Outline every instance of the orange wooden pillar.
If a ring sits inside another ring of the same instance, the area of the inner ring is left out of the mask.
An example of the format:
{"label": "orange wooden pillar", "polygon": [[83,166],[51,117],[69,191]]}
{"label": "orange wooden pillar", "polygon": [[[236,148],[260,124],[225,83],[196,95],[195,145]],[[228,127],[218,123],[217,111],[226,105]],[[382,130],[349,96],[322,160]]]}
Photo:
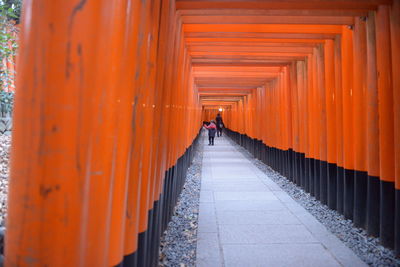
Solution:
{"label": "orange wooden pillar", "polygon": [[366,222],[367,185],[368,181],[367,176],[367,159],[366,154],[367,150],[366,137],[366,124],[367,114],[365,113],[366,107],[366,67],[367,63],[366,38],[366,18],[355,18],[354,33],[354,42],[353,53],[354,57],[353,66],[353,125],[354,151],[354,166],[355,170],[354,183],[354,203],[353,220],[355,225],[359,227],[365,228]]}
{"label": "orange wooden pillar", "polygon": [[286,96],[287,108],[286,112],[287,116],[287,129],[288,133],[287,140],[287,161],[288,175],[291,181],[296,182],[294,171],[294,144],[293,139],[295,126],[293,122],[293,118],[295,114],[293,104],[294,99],[293,98],[295,87],[291,80],[295,77],[291,73],[292,71],[291,66],[286,66],[286,82],[287,86]]}
{"label": "orange wooden pillar", "polygon": [[380,203],[379,160],[379,139],[379,121],[378,100],[376,54],[375,16],[375,12],[370,11],[367,20],[367,90],[366,96],[367,118],[367,137],[367,165],[368,175],[367,198],[367,209],[366,228],[368,233],[373,236],[379,236],[379,213]]}
{"label": "orange wooden pillar", "polygon": [[280,85],[278,79],[276,79],[274,84],[274,88],[272,97],[273,105],[273,115],[272,113],[273,119],[274,131],[273,138],[274,158],[274,168],[279,172],[281,172],[281,168],[280,165],[281,161],[279,160],[281,156],[279,152],[281,137],[281,136],[277,134],[281,132],[280,118],[281,114],[279,109],[280,105]]}
{"label": "orange wooden pillar", "polygon": [[298,91],[299,123],[301,126],[301,128],[299,124],[300,148],[300,158],[299,162],[300,168],[300,183],[303,188],[308,192],[308,179],[307,181],[308,173],[306,172],[308,165],[307,153],[308,151],[308,122],[307,117],[308,119],[307,100],[307,91],[305,73],[306,73],[305,66],[306,66],[305,61],[297,61],[297,85]]}
{"label": "orange wooden pillar", "polygon": [[317,48],[316,52],[318,84],[318,100],[317,98],[319,114],[318,118],[319,122],[319,173],[316,174],[320,177],[319,182],[320,200],[325,206],[328,202],[328,153],[327,124],[326,88],[325,83],[326,85],[325,68],[325,59],[324,48],[321,44]]}
{"label": "orange wooden pillar", "polygon": [[313,52],[310,56],[309,79],[310,100],[308,104],[309,104],[311,112],[309,115],[310,117],[310,142],[312,154],[311,161],[311,176],[312,180],[310,183],[311,189],[311,193],[316,199],[320,200],[320,178],[319,174],[320,170],[319,157],[320,152],[319,148],[320,142],[319,144],[320,129],[318,97],[318,75],[317,70],[318,66],[316,47]]}
{"label": "orange wooden pillar", "polygon": [[328,162],[327,171],[327,203],[330,209],[336,209],[337,181],[337,159],[336,124],[336,107],[335,76],[334,53],[334,40],[326,40],[324,45],[325,67],[325,84],[326,92],[325,96],[326,102],[326,117],[327,145],[327,164]]}
{"label": "orange wooden pillar", "polygon": [[354,155],[353,124],[353,114],[352,110],[353,102],[353,30],[348,28],[347,26],[343,26],[342,43],[342,69],[343,113],[343,132],[344,164],[344,216],[349,219],[353,219],[354,193]]}
{"label": "orange wooden pillar", "polygon": [[314,87],[313,83],[315,72],[313,71],[314,67],[314,62],[312,56],[308,56],[307,63],[307,116],[307,120],[308,136],[307,134],[308,142],[308,156],[307,154],[308,161],[307,174],[308,172],[307,178],[309,191],[312,196],[316,195],[315,194],[314,179],[315,181],[315,146],[316,148],[315,141],[316,141],[315,136],[315,127],[314,125],[315,121],[314,117],[315,113],[314,104],[315,104],[314,97]]}
{"label": "orange wooden pillar", "polygon": [[[136,71],[136,77],[138,77],[135,84],[138,92],[137,105],[137,110],[138,114],[136,127],[140,133],[141,147],[137,155],[141,160],[141,164],[139,165],[138,174],[141,178],[140,191],[139,220],[138,261],[139,266],[144,266],[148,264],[150,250],[148,246],[151,241],[152,228],[151,225],[153,214],[153,178],[150,170],[153,166],[153,151],[151,134],[153,125],[149,122],[153,121],[154,114],[152,106],[154,95],[154,79],[149,76],[152,70],[147,68],[150,62],[154,64],[151,60],[153,51],[153,41],[156,37],[146,40],[139,40],[138,49],[138,67]],[[140,13],[146,15],[141,17],[139,32],[138,33],[139,36],[153,36],[152,28],[157,25],[158,18],[153,16],[151,12],[153,3],[157,11],[157,2],[152,3],[146,2],[141,4]]]}
{"label": "orange wooden pillar", "polygon": [[[23,91],[17,95],[14,121],[13,150],[9,199],[10,200],[6,241],[6,265],[25,266],[64,266],[106,266],[111,262],[116,265],[122,258],[121,251],[122,231],[110,231],[111,226],[120,225],[123,230],[123,209],[126,187],[121,186],[127,179],[124,170],[128,159],[128,145],[131,133],[124,125],[116,123],[118,111],[131,110],[131,100],[134,90],[120,77],[122,52],[130,52],[121,48],[121,42],[124,25],[119,20],[124,18],[126,4],[123,0],[117,5],[98,2],[75,6],[74,3],[57,3],[46,1],[41,3],[35,2],[26,3],[24,15],[18,82]],[[109,16],[101,18],[99,10],[108,12]],[[113,211],[113,201],[123,206]],[[113,73],[109,67],[116,65]],[[122,132],[116,133],[116,128]]]}
{"label": "orange wooden pillar", "polygon": [[[154,102],[149,104],[149,108],[154,110],[153,122],[147,121],[146,123],[152,124],[152,131],[151,135],[152,139],[153,162],[151,166],[151,178],[154,184],[151,197],[154,201],[150,203],[153,207],[151,222],[149,229],[151,229],[148,250],[153,253],[149,255],[148,265],[154,266],[158,258],[158,248],[160,237],[166,226],[167,214],[169,210],[167,206],[167,195],[170,194],[169,181],[171,173],[167,166],[167,142],[166,129],[168,126],[170,115],[168,106],[170,101],[169,96],[170,91],[168,87],[167,78],[173,78],[168,75],[168,66],[174,61],[171,54],[173,39],[170,32],[174,32],[175,25],[174,21],[175,15],[168,2],[168,8],[162,8],[161,11],[157,8],[152,9],[155,13],[160,12],[160,23],[159,33],[153,32],[151,36],[152,43],[156,42],[150,47],[154,50],[150,59],[157,60],[156,62],[150,62],[153,70],[152,74],[156,75],[154,87],[155,87]],[[158,14],[150,14],[155,18]],[[155,68],[158,72],[153,72]],[[127,261],[127,266],[130,266]]]}
{"label": "orange wooden pillar", "polygon": [[344,209],[344,155],[343,128],[343,101],[342,78],[342,49],[341,45],[342,41],[342,38],[339,34],[334,40],[334,44],[335,80],[335,97],[336,101],[335,105],[336,115],[336,127],[335,131],[336,133],[337,169],[337,180],[336,184],[337,188],[336,200],[337,206],[337,211],[342,214]]}
{"label": "orange wooden pillar", "polygon": [[392,59],[392,76],[393,82],[394,118],[395,162],[395,179],[396,177],[395,185],[396,193],[395,200],[396,198],[395,211],[395,251],[397,255],[400,255],[400,47],[400,0],[394,0],[392,5],[390,17],[391,35]]}
{"label": "orange wooden pillar", "polygon": [[[138,252],[138,246],[139,222],[140,218],[139,207],[143,204],[140,200],[142,194],[141,187],[140,165],[142,164],[141,153],[143,149],[143,142],[135,142],[135,140],[142,140],[143,136],[143,128],[137,127],[138,124],[144,114],[142,109],[143,99],[140,93],[131,100],[131,104],[133,108],[132,112],[132,116],[130,120],[130,126],[134,134],[131,140],[130,151],[129,180],[126,186],[128,190],[128,193],[126,201],[126,215],[124,247],[124,260],[123,264],[128,265],[132,265],[137,264]],[[144,31],[145,24],[138,21],[141,18],[137,15],[141,12],[144,12],[144,5],[139,5],[130,10],[134,19],[128,20],[128,24],[131,25],[137,24],[139,26],[131,26],[131,30],[126,33],[127,35],[125,40],[132,40],[135,44],[138,43],[138,33]],[[133,66],[127,65],[125,69],[132,69],[135,76],[139,78],[140,68],[139,64]],[[131,51],[133,58],[140,63],[140,60],[137,56],[138,52],[143,49],[141,45],[140,45]],[[128,78],[132,87],[138,88],[138,83],[137,79],[133,81]],[[132,60],[127,60],[128,64]]]}
{"label": "orange wooden pillar", "polygon": [[279,146],[278,146],[280,157],[279,155],[279,160],[280,170],[281,174],[287,177],[288,173],[287,172],[287,156],[285,152],[287,149],[287,140],[288,132],[287,115],[286,111],[287,107],[286,96],[287,87],[285,71],[283,69],[279,77],[279,87],[278,91],[279,97],[279,105],[278,107],[280,116],[278,120],[279,124],[280,133],[279,138]]}
{"label": "orange wooden pillar", "polygon": [[[123,142],[123,139],[117,143],[115,156],[116,160],[114,171],[116,177],[128,175],[130,180],[115,181],[113,185],[114,190],[120,187],[119,191],[126,190],[125,195],[117,192],[113,193],[112,206],[112,213],[109,215],[111,220],[110,231],[110,240],[108,244],[109,250],[109,266],[113,266],[127,264],[131,256],[137,256],[137,240],[139,215],[137,208],[139,204],[143,206],[143,202],[139,202],[140,197],[139,190],[139,168],[142,158],[137,156],[143,148],[143,143],[137,146],[135,140],[143,140],[143,128],[132,131],[136,127],[131,127],[142,118],[147,116],[142,103],[148,100],[138,95],[133,95],[134,92],[142,95],[140,82],[142,82],[144,77],[140,77],[139,82],[133,83],[129,76],[138,75],[140,66],[135,63],[140,63],[142,59],[138,59],[136,55],[143,48],[137,44],[138,37],[137,33],[143,30],[150,25],[142,23],[139,28],[135,25],[134,21],[138,19],[137,13],[141,8],[143,12],[149,12],[149,6],[132,6],[125,3],[120,10],[123,15],[128,10],[130,17],[126,18],[132,23],[125,23],[125,18],[119,14],[115,14],[120,21],[117,23],[124,26],[119,36],[113,36],[109,38],[113,42],[117,41],[121,42],[121,48],[118,52],[120,53],[118,58],[122,59],[120,63],[111,65],[121,65],[121,70],[117,72],[120,76],[118,80],[121,87],[119,87],[120,96],[117,102],[126,105],[128,108],[118,110],[116,122],[121,127],[115,129],[116,136],[121,135],[128,139],[128,142]],[[118,151],[124,151],[128,153],[127,158],[131,160],[128,164]],[[158,26],[157,22],[151,22],[152,25]],[[152,30],[158,32],[158,28],[153,27]],[[114,27],[114,35],[116,34],[116,27]],[[133,162],[138,163],[136,168]],[[133,91],[133,87],[138,90]],[[153,11],[157,10],[157,6]],[[158,18],[153,16],[155,20]],[[126,85],[124,88],[124,81]]]}
{"label": "orange wooden pillar", "polygon": [[292,145],[291,150],[292,148],[291,155],[291,167],[293,180],[297,185],[301,186],[300,179],[300,162],[299,164],[300,158],[300,142],[299,127],[300,123],[299,108],[299,101],[297,81],[297,62],[293,62],[290,66],[290,81],[291,103],[291,114],[292,134],[291,139]]}
{"label": "orange wooden pillar", "polygon": [[291,168],[291,153],[293,145],[292,144],[292,116],[291,93],[290,82],[289,71],[289,67],[286,66],[283,70],[282,74],[283,90],[283,104],[282,102],[284,121],[283,119],[284,129],[284,141],[283,145],[284,165],[285,173],[288,178],[293,181],[293,178]]}
{"label": "orange wooden pillar", "polygon": [[377,73],[379,73],[377,82],[378,88],[379,110],[379,140],[381,192],[380,215],[380,238],[383,246],[394,247],[394,219],[395,205],[394,182],[395,178],[394,139],[393,100],[392,68],[391,55],[390,23],[389,16],[390,10],[388,6],[379,6],[376,17],[376,32],[377,52]]}
{"label": "orange wooden pillar", "polygon": [[[162,148],[158,142],[157,133],[159,133],[159,124],[162,119],[160,114],[155,113],[161,109],[155,109],[156,105],[160,105],[158,94],[162,94],[162,91],[155,88],[162,82],[158,80],[158,74],[164,71],[158,63],[160,54],[159,45],[161,33],[160,31],[166,28],[160,29],[160,19],[166,20],[160,16],[161,1],[154,1],[148,5],[145,17],[152,19],[146,23],[146,32],[144,36],[148,36],[147,44],[142,48],[146,50],[144,62],[142,63],[147,64],[147,73],[143,73],[144,78],[143,83],[140,88],[142,89],[145,96],[143,103],[146,104],[138,107],[143,107],[144,118],[142,122],[145,137],[148,143],[144,143],[143,156],[142,156],[146,163],[142,164],[142,175],[147,176],[149,183],[149,193],[147,201],[148,219],[146,233],[147,241],[147,246],[143,245],[146,255],[145,265],[154,265],[158,254],[159,237],[161,234],[161,224],[160,219],[162,215],[160,207],[160,184],[165,174],[165,169],[161,169],[165,163],[159,161],[158,153]],[[139,252],[144,251],[140,248]],[[141,207],[145,206],[144,202]],[[159,120],[154,118],[160,118]]]}

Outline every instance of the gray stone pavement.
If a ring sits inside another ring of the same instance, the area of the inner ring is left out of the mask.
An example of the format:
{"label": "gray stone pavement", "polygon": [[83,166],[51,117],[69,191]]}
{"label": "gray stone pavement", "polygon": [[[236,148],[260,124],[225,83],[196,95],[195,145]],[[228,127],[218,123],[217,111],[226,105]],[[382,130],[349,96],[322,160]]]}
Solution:
{"label": "gray stone pavement", "polygon": [[208,146],[208,138],[204,138],[204,147],[198,229],[197,254],[197,267],[225,266],[229,267],[260,266],[366,266],[357,256],[312,216],[239,152],[235,148],[226,137],[215,137],[215,146]]}

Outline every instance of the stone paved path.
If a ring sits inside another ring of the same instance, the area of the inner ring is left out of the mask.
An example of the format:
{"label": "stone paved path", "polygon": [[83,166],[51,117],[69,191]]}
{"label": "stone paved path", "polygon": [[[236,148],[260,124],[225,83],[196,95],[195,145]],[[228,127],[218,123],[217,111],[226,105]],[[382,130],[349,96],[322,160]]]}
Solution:
{"label": "stone paved path", "polygon": [[322,225],[316,219],[284,192],[271,180],[239,152],[235,148],[226,137],[215,137],[215,146],[208,146],[208,138],[204,138],[204,146],[198,232],[197,251],[197,267],[230,266],[242,267],[249,266],[325,266],[366,266],[363,262],[348,248]]}

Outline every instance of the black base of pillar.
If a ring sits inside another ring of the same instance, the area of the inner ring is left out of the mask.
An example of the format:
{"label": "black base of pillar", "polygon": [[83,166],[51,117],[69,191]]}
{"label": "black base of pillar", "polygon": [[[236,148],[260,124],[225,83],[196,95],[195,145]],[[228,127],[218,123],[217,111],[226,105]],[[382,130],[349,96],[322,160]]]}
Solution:
{"label": "black base of pillar", "polygon": [[354,201],[354,170],[352,170],[344,169],[344,215],[346,219],[353,219]]}
{"label": "black base of pillar", "polygon": [[368,234],[375,237],[379,237],[380,213],[380,181],[378,177],[372,176],[368,176],[367,193],[367,204],[366,229]]}
{"label": "black base of pillar", "polygon": [[155,210],[156,209],[152,208],[149,213],[148,220],[148,225],[147,229],[148,235],[147,234],[148,241],[147,239],[146,258],[146,266],[152,266],[150,262],[151,261],[152,251],[152,247],[154,236],[154,227],[153,223],[154,223]]}
{"label": "black base of pillar", "polygon": [[138,256],[137,263],[138,267],[148,266],[147,265],[147,253],[146,248],[147,250],[148,236],[148,232],[146,231],[141,233],[140,232],[138,239],[138,253],[137,251]]}
{"label": "black base of pillar", "polygon": [[322,204],[327,205],[328,203],[328,162],[324,161],[320,161],[320,200]]}
{"label": "black base of pillar", "polygon": [[149,247],[150,252],[149,259],[149,266],[158,266],[159,255],[159,251],[161,235],[161,214],[162,210],[160,208],[160,201],[155,201],[154,204],[154,212],[153,217],[152,230],[151,243]]}
{"label": "black base of pillar", "polygon": [[288,179],[294,183],[295,183],[295,181],[293,169],[293,164],[294,160],[293,151],[294,150],[290,149],[286,152],[287,156],[287,169]]}
{"label": "black base of pillar", "polygon": [[336,210],[341,214],[345,213],[344,212],[344,168],[338,166],[337,171],[337,208]]}
{"label": "black base of pillar", "polygon": [[122,264],[118,265],[118,267],[137,267],[138,261],[138,255],[136,252],[125,256]]}
{"label": "black base of pillar", "polygon": [[315,164],[315,160],[311,158],[309,160],[309,194],[310,192],[311,196],[315,196],[315,188],[314,184],[315,170],[314,166]]}
{"label": "black base of pillar", "polygon": [[357,227],[366,228],[366,214],[367,194],[368,176],[367,172],[363,171],[355,171],[354,182],[354,208],[353,221],[355,226]]}
{"label": "black base of pillar", "polygon": [[395,214],[395,253],[399,258],[400,256],[400,189],[396,189],[395,192],[395,202],[396,200],[395,209],[396,207]]}
{"label": "black base of pillar", "polygon": [[336,164],[329,163],[328,166],[328,191],[327,189],[328,197],[328,207],[334,210],[338,209],[337,208],[337,204],[336,200],[337,196],[337,168]]}
{"label": "black base of pillar", "polygon": [[321,180],[320,173],[320,169],[321,161],[316,159],[314,159],[314,194],[316,199],[319,200],[321,199],[320,192],[320,178]]}
{"label": "black base of pillar", "polygon": [[310,167],[311,163],[310,162],[310,158],[305,158],[304,163],[305,163],[304,170],[304,181],[305,191],[309,193],[311,193],[310,184],[310,176],[311,178]]}
{"label": "black base of pillar", "polygon": [[300,175],[301,185],[304,190],[307,191],[306,188],[306,172],[305,168],[306,164],[306,160],[305,153],[301,153],[300,156]]}
{"label": "black base of pillar", "polygon": [[380,181],[381,188],[381,192],[380,215],[380,239],[383,246],[391,248],[394,248],[394,227],[395,229],[394,223],[395,215],[394,217],[395,211],[395,192],[394,183],[392,182]]}

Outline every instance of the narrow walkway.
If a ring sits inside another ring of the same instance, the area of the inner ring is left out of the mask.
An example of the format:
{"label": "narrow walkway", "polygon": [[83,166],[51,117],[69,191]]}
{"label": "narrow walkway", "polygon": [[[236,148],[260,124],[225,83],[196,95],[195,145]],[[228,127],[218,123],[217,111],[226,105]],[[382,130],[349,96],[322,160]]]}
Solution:
{"label": "narrow walkway", "polygon": [[230,266],[314,266],[366,266],[361,260],[312,216],[239,152],[230,142],[227,137],[216,137],[215,146],[208,146],[208,138],[204,138],[204,146],[198,232],[197,253],[197,267]]}

